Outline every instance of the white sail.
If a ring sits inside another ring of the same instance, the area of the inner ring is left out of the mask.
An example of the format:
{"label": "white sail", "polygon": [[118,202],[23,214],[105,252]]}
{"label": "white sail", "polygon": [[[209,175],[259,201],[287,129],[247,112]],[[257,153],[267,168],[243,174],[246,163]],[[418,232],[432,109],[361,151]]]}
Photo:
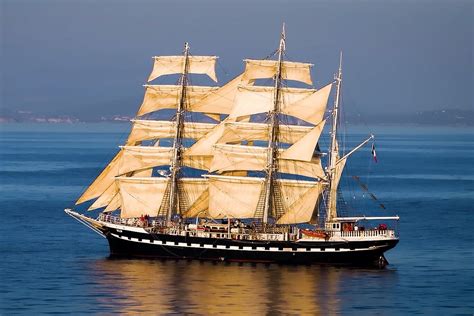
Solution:
{"label": "white sail", "polygon": [[214,176],[208,175],[209,183],[209,215],[213,218],[219,219],[222,218],[253,218],[255,215],[259,197],[264,184],[264,179],[259,178],[243,177]]}
{"label": "white sail", "polygon": [[222,122],[200,139],[188,149],[188,155],[196,155],[211,156],[213,153],[213,147],[219,140],[222,136],[225,130],[225,124],[226,120]]}
{"label": "white sail", "polygon": [[325,121],[323,121],[317,125],[309,132],[290,147],[282,153],[281,158],[288,159],[306,161],[310,162],[313,158],[314,152],[325,123]]}
{"label": "white sail", "polygon": [[[236,122],[225,122],[225,130],[218,142],[221,143],[230,143],[242,141],[255,141],[259,140],[264,141],[268,141],[269,133],[269,125],[264,123]],[[279,128],[279,142],[284,143],[293,144],[299,140],[314,128],[307,126],[287,125],[281,124]]]}
{"label": "white sail", "polygon": [[[154,56],[154,62],[153,69],[147,81],[151,81],[159,77],[164,75],[175,74],[179,74],[183,73],[184,69],[184,56]],[[196,74],[204,74],[209,76],[213,81],[217,82],[217,78],[215,72],[215,65],[217,58],[216,56],[188,56],[188,68],[186,72]]]}
{"label": "white sail", "polygon": [[209,171],[212,172],[220,172],[240,170],[251,170],[260,171],[265,169],[266,163],[266,157],[267,149],[264,147],[249,146],[229,145],[218,144],[214,146],[214,158],[212,161]]}
{"label": "white sail", "polygon": [[168,165],[172,156],[172,148],[168,147],[158,147],[136,146],[122,146],[123,152],[123,156],[118,168],[117,176],[125,174],[130,172],[149,168],[153,167],[158,166]]}
{"label": "white sail", "polygon": [[[243,170],[247,171],[251,170],[256,171],[261,171],[265,170],[267,163],[267,148],[254,146],[226,145],[218,144],[214,146],[214,155],[209,170],[211,172],[219,172]],[[282,173],[297,174],[309,177],[318,178],[324,178],[325,174],[322,168],[321,162],[318,157],[314,157],[310,162],[286,159],[278,159],[278,171]]]}
{"label": "white sail", "polygon": [[[348,158],[345,158],[338,161],[335,167],[334,178],[331,183],[330,190],[332,196],[337,197],[337,192],[340,181],[347,159]],[[332,201],[332,203],[336,203],[337,201],[335,197]],[[336,205],[334,204],[330,206],[336,208]]]}
{"label": "white sail", "polygon": [[323,120],[324,114],[326,110],[328,99],[332,88],[332,84],[329,84],[307,97],[296,102],[291,103],[289,102],[283,103],[281,110],[284,114],[290,115],[298,118],[305,121],[313,124],[317,124]]}
{"label": "white sail", "polygon": [[[176,123],[171,121],[139,120],[133,120],[133,127],[126,143],[128,145],[133,145],[140,141],[164,138],[173,138],[175,134]],[[201,138],[214,128],[217,124],[209,123],[188,122],[184,124],[184,129],[183,138],[197,139]]]}
{"label": "white sail", "polygon": [[238,86],[242,83],[242,74],[235,78],[230,81],[226,84],[218,89],[212,91],[201,100],[197,102],[191,106],[191,110],[195,112],[209,113],[220,114],[229,114],[233,107],[235,95],[236,95]]}
{"label": "white sail", "polygon": [[121,194],[117,193],[110,202],[105,209],[104,212],[111,212],[117,210],[121,207],[121,200],[120,195]]}
{"label": "white sail", "polygon": [[141,179],[127,178],[117,178],[121,201],[121,217],[124,218],[139,217],[142,215],[157,216],[168,182],[168,178],[156,178],[153,186],[146,186]]}
{"label": "white sail", "polygon": [[[238,86],[238,93],[236,94],[234,106],[229,116],[231,118],[268,112],[273,109],[274,103],[273,97],[274,91],[274,87],[254,86]],[[313,89],[285,88],[281,88],[281,96],[282,104],[292,104],[311,95],[316,91]],[[281,109],[283,113],[283,108],[281,108]]]}
{"label": "white sail", "polygon": [[94,202],[88,209],[90,211],[101,208],[105,207],[111,203],[111,202],[118,192],[118,188],[116,184],[112,183]]}
{"label": "white sail", "polygon": [[205,188],[199,196],[190,206],[183,215],[185,217],[191,218],[192,217],[207,217],[209,216],[208,212],[209,204],[209,196],[208,183],[206,183]]}
{"label": "white sail", "polygon": [[[278,68],[278,61],[274,60],[257,60],[245,59],[246,66],[243,79],[246,80],[250,80],[268,78],[273,78],[277,74]],[[313,65],[308,63],[294,62],[282,62],[281,69],[281,75],[282,79],[299,81],[307,84],[312,86],[311,74],[310,72]]]}
{"label": "white sail", "polygon": [[[209,181],[209,215],[214,218],[255,218],[259,199],[264,188],[264,178],[219,176],[215,175],[208,175]],[[290,180],[285,180],[277,180],[277,185],[280,187],[284,205],[287,209],[285,215],[282,216],[278,223],[299,223],[308,222],[311,217],[316,205],[317,199],[322,191],[322,186],[321,182]]]}
{"label": "white sail", "polygon": [[[122,175],[129,172],[165,165],[169,165],[172,157],[172,147],[159,147],[137,146],[123,146],[124,152],[122,160],[123,160],[118,169],[118,175]],[[209,169],[212,157],[206,156],[200,156],[188,155],[185,149],[182,161],[184,166],[205,170]]]}
{"label": "white sail", "polygon": [[[121,202],[121,217],[125,218],[138,217],[142,215],[157,216],[169,181],[169,178],[139,178],[119,177],[117,180]],[[180,188],[182,189],[190,209],[194,212],[196,209],[194,205],[200,198],[207,189],[207,179],[195,178],[182,178],[180,181]],[[207,204],[200,200],[201,208],[207,208]],[[184,210],[185,214],[188,210]]]}
{"label": "white sail", "polygon": [[283,202],[285,206],[285,212],[283,216],[278,219],[277,224],[291,224],[306,223],[310,221],[315,210],[317,201],[323,190],[323,184],[320,182],[298,181],[290,181],[287,180],[280,186],[281,190],[281,194],[283,198]]}
{"label": "white sail", "polygon": [[[101,195],[106,194],[93,204],[90,209],[95,209],[107,205],[113,196],[113,184],[116,176],[124,175],[124,174],[136,171],[151,172],[152,164],[147,167],[146,163],[150,160],[149,155],[143,162],[139,156],[139,152],[133,151],[134,146],[124,146],[94,181],[86,190],[76,202],[76,205],[101,196]],[[168,153],[168,160],[164,159],[163,157],[157,162],[165,165],[169,164],[170,155],[172,154]],[[159,149],[154,151],[160,151],[161,156],[170,151],[170,148],[166,148],[158,147]],[[123,149],[128,147],[128,150]],[[131,156],[134,159],[130,159]],[[140,148],[140,146],[135,146]]]}
{"label": "white sail", "polygon": [[[177,109],[179,101],[181,90],[182,89],[180,85],[147,85],[143,101],[137,113],[137,116],[141,116],[145,114],[164,109]],[[194,104],[198,103],[211,93],[217,91],[219,87],[193,86],[186,86],[186,105],[188,109],[192,110]]]}
{"label": "white sail", "polygon": [[[259,140],[268,141],[269,133],[268,134],[269,129],[268,124],[261,123],[239,122],[231,121],[226,119],[207,134],[196,142],[189,150],[189,154],[202,155],[213,155],[213,146],[218,143],[232,143],[244,141],[250,142]],[[280,142],[292,144],[298,141],[305,135],[314,129],[309,126],[281,125],[279,129]]]}
{"label": "white sail", "polygon": [[[296,117],[313,124],[317,124],[322,121],[326,108],[332,84],[330,84],[317,91],[313,89],[281,88],[281,98],[280,111],[284,114]],[[250,86],[240,86],[236,95],[234,107],[229,116],[231,118],[268,112],[272,110],[274,105],[273,95],[274,91],[274,87]]]}
{"label": "white sail", "polygon": [[103,192],[107,190],[114,181],[114,177],[118,175],[119,164],[122,160],[123,154],[122,150],[117,153],[117,154],[93,182],[83,193],[75,203],[77,205],[92,199],[99,197]]}
{"label": "white sail", "polygon": [[[124,175],[128,173],[142,171],[159,166],[169,165],[172,155],[172,147],[138,146],[121,146],[121,150],[87,189],[76,202],[76,205],[101,196],[114,182],[115,177]],[[184,150],[184,157],[182,162],[184,166],[205,170],[209,169],[212,158],[211,156],[189,155]]]}
{"label": "white sail", "polygon": [[[112,182],[112,183],[97,199],[88,209],[89,211],[105,207],[111,204],[114,198],[118,193],[118,188],[115,182]],[[151,177],[153,169],[151,167],[150,169],[140,170],[142,171],[133,172],[131,176],[134,177]]]}

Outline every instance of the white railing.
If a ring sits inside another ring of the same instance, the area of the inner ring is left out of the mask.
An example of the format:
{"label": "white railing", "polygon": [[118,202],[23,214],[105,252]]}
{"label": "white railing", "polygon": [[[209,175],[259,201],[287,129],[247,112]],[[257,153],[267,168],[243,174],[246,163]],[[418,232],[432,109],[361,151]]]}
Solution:
{"label": "white railing", "polygon": [[340,234],[341,237],[376,237],[378,236],[393,237],[395,236],[395,232],[394,230],[386,229],[384,230],[375,229],[371,230],[367,230],[347,231],[341,231]]}
{"label": "white railing", "polygon": [[140,227],[147,227],[152,225],[153,223],[150,221],[142,220],[139,218],[121,218],[119,217],[106,214],[100,214],[98,218],[98,220],[105,222],[109,222],[109,223],[122,225]]}

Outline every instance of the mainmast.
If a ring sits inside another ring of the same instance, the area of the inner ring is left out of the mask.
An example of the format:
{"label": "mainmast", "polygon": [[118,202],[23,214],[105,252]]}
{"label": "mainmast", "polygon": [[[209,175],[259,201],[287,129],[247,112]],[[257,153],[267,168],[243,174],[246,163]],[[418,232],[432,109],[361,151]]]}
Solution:
{"label": "mainmast", "polygon": [[182,150],[182,134],[184,126],[184,120],[186,95],[186,91],[188,67],[189,46],[187,41],[184,46],[184,57],[183,68],[180,81],[181,90],[180,91],[180,97],[176,114],[176,129],[173,143],[172,158],[170,168],[171,173],[170,176],[170,186],[169,205],[167,215],[167,222],[169,223],[175,210],[179,207],[178,198],[178,180],[180,169],[180,165]]}
{"label": "mainmast", "polygon": [[278,147],[277,144],[279,124],[280,102],[281,71],[282,67],[282,60],[285,49],[285,25],[283,25],[278,52],[278,68],[275,76],[274,95],[273,97],[274,101],[273,108],[270,112],[270,130],[268,148],[267,163],[265,185],[265,200],[263,216],[263,223],[267,224],[270,211],[274,206],[272,197],[274,194],[274,190],[273,186],[275,175],[276,177]]}
{"label": "mainmast", "polygon": [[336,87],[336,95],[334,103],[334,107],[332,113],[333,118],[332,122],[331,141],[331,148],[329,166],[329,198],[326,218],[326,222],[330,222],[337,217],[337,192],[336,169],[336,165],[339,158],[339,149],[337,143],[337,135],[338,115],[340,99],[342,79],[342,53],[341,51],[338,73],[335,77]]}

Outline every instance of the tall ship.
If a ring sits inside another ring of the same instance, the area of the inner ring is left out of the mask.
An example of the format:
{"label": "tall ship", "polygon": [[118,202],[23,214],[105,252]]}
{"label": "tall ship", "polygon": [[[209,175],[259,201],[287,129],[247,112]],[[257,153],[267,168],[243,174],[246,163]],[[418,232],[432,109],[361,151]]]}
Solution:
{"label": "tall ship", "polygon": [[[175,85],[146,84],[143,102],[137,113],[127,140],[112,160],[77,200],[75,209],[67,208],[65,212],[107,239],[112,256],[172,258],[247,262],[310,263],[384,266],[387,262],[383,254],[399,242],[396,226],[399,216],[342,216],[338,211],[341,192],[339,184],[346,162],[352,154],[373,140],[373,135],[343,155],[338,146],[342,81],[342,52],[338,70],[332,82],[318,89],[314,88],[311,76],[312,64],[285,60],[286,40],[283,27],[277,51],[263,60],[245,59],[245,71],[222,86],[200,86],[191,84],[191,75],[204,75],[216,82],[216,56],[193,56],[186,42],[182,56],[153,56],[154,64],[148,83],[167,75],[180,76]],[[327,151],[322,150],[319,141],[326,123],[330,124]],[[334,101],[332,109],[327,110],[327,104],[332,92]],[[88,215],[81,208],[99,212],[97,217]],[[171,113],[169,120],[157,119]],[[392,225],[379,222],[388,220]]]}

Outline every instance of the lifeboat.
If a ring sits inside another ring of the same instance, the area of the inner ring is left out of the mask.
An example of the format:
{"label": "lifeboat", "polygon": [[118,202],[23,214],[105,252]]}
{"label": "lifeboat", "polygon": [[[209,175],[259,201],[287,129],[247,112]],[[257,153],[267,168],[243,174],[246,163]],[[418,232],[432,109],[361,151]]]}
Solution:
{"label": "lifeboat", "polygon": [[315,238],[319,238],[324,239],[328,238],[329,236],[326,232],[318,231],[314,231],[306,229],[302,229],[301,232],[305,235],[309,237]]}

